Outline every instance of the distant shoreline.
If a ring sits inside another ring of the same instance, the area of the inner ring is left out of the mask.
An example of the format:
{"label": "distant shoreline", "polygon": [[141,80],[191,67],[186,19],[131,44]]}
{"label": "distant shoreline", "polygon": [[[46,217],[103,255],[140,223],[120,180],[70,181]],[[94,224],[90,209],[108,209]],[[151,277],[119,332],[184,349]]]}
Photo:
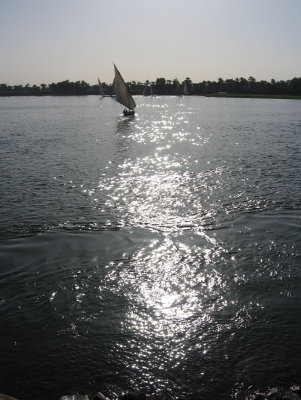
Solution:
{"label": "distant shoreline", "polygon": [[[178,96],[192,96],[254,98],[301,99],[301,77],[296,77],[287,81],[276,81],[272,78],[270,82],[264,81],[258,81],[252,76],[247,79],[243,78],[229,79],[224,80],[220,78],[216,81],[204,81],[197,83],[193,83],[190,78],[186,78],[181,84],[177,79],[171,80],[167,80],[164,78],[157,78],[155,82],[146,81],[145,83],[133,81],[126,83],[132,95],[144,95],[147,88],[152,91],[146,93],[160,96],[169,95]],[[98,84],[91,85],[84,81],[79,81],[73,82],[67,80],[59,82],[48,84],[43,83],[39,85],[9,85],[4,83],[0,83],[0,96],[26,96],[31,95],[35,96],[56,95],[64,96],[65,95],[73,96],[82,95],[112,95],[114,91],[113,84],[107,84],[103,81]]]}
{"label": "distant shoreline", "polygon": [[[228,93],[222,94],[217,93],[215,94],[194,94],[182,96],[183,97],[208,97],[231,98],[251,98],[272,99],[284,99],[301,100],[301,96],[280,95],[258,94],[226,94]],[[0,94],[0,97],[75,97],[90,96],[94,96],[103,97],[98,94],[31,94],[27,94]],[[177,97],[177,95],[172,95],[156,95],[156,97]],[[136,96],[142,96],[141,94]]]}

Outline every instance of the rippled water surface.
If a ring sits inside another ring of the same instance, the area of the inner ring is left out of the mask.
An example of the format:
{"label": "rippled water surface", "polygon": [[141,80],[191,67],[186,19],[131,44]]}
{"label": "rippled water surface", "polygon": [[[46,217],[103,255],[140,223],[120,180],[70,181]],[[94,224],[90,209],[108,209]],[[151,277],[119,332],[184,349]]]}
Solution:
{"label": "rippled water surface", "polygon": [[0,391],[24,399],[56,399],[63,394],[103,392],[111,398],[124,391],[142,389],[150,394],[167,387],[172,395],[196,399],[230,399],[249,387],[258,389],[301,382],[301,289],[301,156],[301,102],[289,100],[155,97],[137,97],[137,114],[131,118],[121,117],[122,107],[112,98],[84,97],[0,98],[0,182],[1,204],[0,237],[0,301],[1,319],[0,342]]}

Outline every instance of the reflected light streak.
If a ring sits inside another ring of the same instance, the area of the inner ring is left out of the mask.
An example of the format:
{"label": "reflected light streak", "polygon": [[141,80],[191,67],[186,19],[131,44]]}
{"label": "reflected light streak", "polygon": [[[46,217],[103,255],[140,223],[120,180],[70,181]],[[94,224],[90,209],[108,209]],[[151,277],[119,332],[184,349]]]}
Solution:
{"label": "reflected light streak", "polygon": [[[180,172],[181,164],[171,160],[169,156],[161,156],[156,152],[153,158],[137,159],[135,165],[128,159],[123,163],[117,176],[100,182],[98,188],[99,193],[97,198],[104,198],[103,194],[107,193],[106,206],[112,208],[121,215],[132,226],[147,226],[162,230],[169,230],[201,227],[203,219],[213,218],[204,208],[202,198],[195,196],[193,192],[201,190],[207,203],[208,195],[214,192],[214,187],[206,182],[213,176],[207,174],[191,176],[188,172]],[[212,172],[219,175],[219,170]],[[219,186],[222,182],[216,181]],[[185,164],[184,158],[181,165]]]}
{"label": "reflected light streak", "polygon": [[[159,232],[158,237],[138,250],[130,257],[107,266],[104,284],[117,299],[124,299],[126,310],[120,325],[128,343],[119,343],[119,351],[125,364],[133,370],[144,371],[149,381],[153,378],[151,371],[155,368],[159,369],[168,364],[174,367],[180,365],[191,352],[196,349],[207,358],[217,339],[232,326],[245,327],[249,322],[248,305],[238,310],[233,287],[245,284],[245,277],[236,273],[231,277],[221,272],[227,252],[207,229],[214,226],[220,209],[234,211],[236,198],[229,198],[229,205],[221,204],[216,194],[227,185],[231,186],[233,182],[228,182],[228,169],[223,165],[214,166],[214,160],[207,160],[203,149],[203,160],[198,151],[210,141],[203,128],[197,125],[192,129],[188,126],[190,117],[180,112],[171,115],[165,105],[160,105],[160,118],[152,120],[140,119],[127,132],[126,143],[134,142],[137,151],[124,158],[114,168],[114,173],[102,175],[98,187],[86,192],[102,204],[100,209],[106,209],[111,218],[106,221],[106,226],[133,227]],[[144,152],[149,149],[145,154],[140,155],[140,149]]]}

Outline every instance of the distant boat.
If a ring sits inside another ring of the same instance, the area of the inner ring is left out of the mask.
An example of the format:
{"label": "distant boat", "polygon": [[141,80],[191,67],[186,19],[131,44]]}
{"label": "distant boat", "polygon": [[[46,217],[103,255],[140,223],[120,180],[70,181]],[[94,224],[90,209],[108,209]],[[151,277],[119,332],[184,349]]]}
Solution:
{"label": "distant boat", "polygon": [[188,95],[189,93],[188,94],[188,89],[186,81],[184,81],[183,84],[183,93],[184,95]]}
{"label": "distant boat", "polygon": [[175,80],[178,90],[178,96],[183,96],[182,90],[179,82],[177,78],[175,78]]}
{"label": "distant boat", "polygon": [[102,86],[100,81],[98,77],[98,83],[100,95],[103,97],[111,97],[111,95],[109,95],[105,94],[105,93]]}
{"label": "distant boat", "polygon": [[123,110],[123,115],[126,116],[134,115],[135,113],[134,109],[136,106],[136,104],[131,94],[129,89],[117,68],[114,63],[115,76],[112,87],[113,88],[113,92],[116,96],[116,101],[128,108]]}
{"label": "distant boat", "polygon": [[153,92],[152,85],[150,84],[145,84],[144,90],[143,92],[143,96],[150,96],[154,97],[155,96]]}

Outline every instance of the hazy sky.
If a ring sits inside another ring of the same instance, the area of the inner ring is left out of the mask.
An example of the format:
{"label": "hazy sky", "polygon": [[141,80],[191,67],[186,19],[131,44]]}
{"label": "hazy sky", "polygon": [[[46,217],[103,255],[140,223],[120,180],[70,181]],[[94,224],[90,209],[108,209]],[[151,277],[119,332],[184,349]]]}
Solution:
{"label": "hazy sky", "polygon": [[113,60],[126,81],[152,81],[159,77],[183,80],[189,76],[193,82],[231,78],[253,76],[258,80],[282,79],[286,80],[301,76],[301,0],[113,0],[0,0],[0,83],[17,84],[36,84],[56,82],[67,79],[71,81],[84,80],[90,84],[97,83],[97,77],[110,84],[113,79]]}

